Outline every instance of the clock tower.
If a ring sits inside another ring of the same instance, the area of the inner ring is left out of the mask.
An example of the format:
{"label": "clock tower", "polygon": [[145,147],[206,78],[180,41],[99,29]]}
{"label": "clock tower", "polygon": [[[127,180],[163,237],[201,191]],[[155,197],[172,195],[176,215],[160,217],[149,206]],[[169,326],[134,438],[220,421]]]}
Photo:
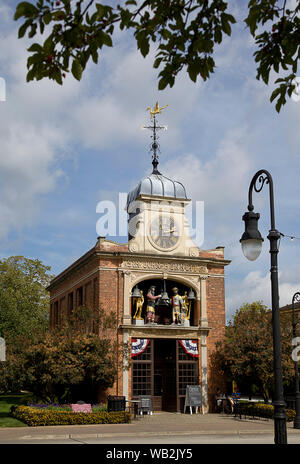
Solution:
{"label": "clock tower", "polygon": [[151,174],[143,178],[133,190],[129,193],[127,198],[128,226],[128,246],[130,252],[191,256],[198,256],[200,250],[190,237],[190,232],[188,220],[185,216],[185,207],[190,201],[187,196],[185,188],[180,182],[171,179],[161,173],[158,169],[158,153],[159,148],[157,131],[161,129],[166,129],[166,126],[158,126],[156,119],[156,113],[151,112],[151,119],[153,119],[153,124],[143,128],[151,129],[153,133],[151,137],[153,141],[151,145],[153,170]]}
{"label": "clock tower", "polygon": [[224,247],[220,246],[209,250],[202,250],[192,241],[185,209],[190,201],[182,184],[161,173],[158,167],[158,154],[159,148],[157,132],[166,128],[157,124],[156,117],[163,110],[157,104],[150,112],[150,124],[147,128],[151,130],[152,172],[141,180],[127,196],[128,228],[128,243],[118,243],[99,236],[95,245],[52,280],[48,288],[50,292],[50,330],[56,330],[74,311],[83,306],[92,310],[96,316],[95,321],[88,321],[86,330],[103,337],[103,331],[99,329],[99,318],[116,313],[116,327],[109,332],[112,340],[130,347],[130,364],[126,358],[117,357],[117,373],[114,385],[108,391],[99,390],[99,400],[106,400],[106,395],[123,395],[129,402],[145,397],[151,399],[153,411],[185,411],[187,390],[192,386],[201,391],[202,398],[200,406],[204,414],[213,404],[217,387],[225,391],[225,380],[215,368],[213,362],[216,343],[225,339],[225,309],[224,268],[231,262],[224,259]]}

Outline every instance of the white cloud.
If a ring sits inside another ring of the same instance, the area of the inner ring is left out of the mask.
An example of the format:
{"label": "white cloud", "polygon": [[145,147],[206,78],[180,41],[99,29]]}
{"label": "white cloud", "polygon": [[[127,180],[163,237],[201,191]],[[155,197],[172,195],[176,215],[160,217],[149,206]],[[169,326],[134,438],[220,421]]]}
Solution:
{"label": "white cloud", "polygon": [[[242,279],[233,279],[227,282],[227,292],[226,305],[227,311],[226,313],[227,319],[230,319],[233,313],[241,306],[245,303],[250,303],[256,301],[261,301],[271,309],[271,287],[270,272],[265,273],[260,270],[255,270],[250,272]],[[293,294],[300,289],[299,283],[292,283],[286,279],[284,272],[279,271],[278,277],[279,281],[279,306],[282,307],[288,304],[291,304]]]}
{"label": "white cloud", "polygon": [[[201,159],[200,154],[188,154],[168,162],[168,165],[162,164],[162,172],[166,172],[172,178],[179,180],[186,186],[188,195],[194,200],[201,200],[205,201],[205,206],[206,214],[212,214],[220,216],[228,215],[228,210],[235,207],[236,204],[240,204],[241,191],[244,191],[249,177],[250,163],[250,156],[247,150],[246,146],[249,129],[246,127],[236,127],[228,132],[223,140],[221,140],[215,153],[210,154],[208,161],[204,162]],[[225,209],[224,205],[229,205]]]}

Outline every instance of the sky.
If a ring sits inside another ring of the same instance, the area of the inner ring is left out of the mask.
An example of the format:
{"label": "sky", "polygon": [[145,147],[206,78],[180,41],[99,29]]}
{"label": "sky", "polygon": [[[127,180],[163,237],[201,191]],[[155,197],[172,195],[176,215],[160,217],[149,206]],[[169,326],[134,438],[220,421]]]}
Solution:
{"label": "sky", "polygon": [[[270,308],[270,262],[268,232],[270,227],[269,196],[267,187],[253,197],[255,211],[260,213],[259,228],[264,240],[261,256],[254,262],[247,261],[242,254],[239,240],[244,230],[242,216],[247,209],[248,188],[253,175],[260,169],[268,169],[274,180],[276,227],[282,234],[300,237],[299,215],[300,197],[299,173],[300,169],[300,102],[289,100],[278,115],[269,100],[277,75],[271,75],[269,87],[257,80],[253,53],[255,49],[253,40],[242,22],[246,15],[246,1],[231,0],[231,11],[238,20],[231,37],[227,37],[216,50],[215,60],[217,67],[209,81],[193,83],[185,72],[178,76],[173,87],[158,92],[157,71],[152,66],[155,49],[145,60],[140,54],[130,33],[116,31],[114,47],[103,50],[98,65],[90,63],[79,83],[70,74],[61,86],[48,80],[26,82],[26,64],[30,39],[17,39],[19,24],[12,20],[16,0],[2,0],[0,8],[0,34],[2,46],[0,56],[0,76],[6,81],[6,101],[0,101],[1,137],[0,174],[0,259],[14,254],[41,260],[56,275],[96,244],[97,203],[103,200],[117,201],[119,193],[127,193],[146,175],[152,172],[149,131],[141,131],[141,125],[150,123],[146,107],[159,103],[168,106],[159,118],[159,123],[168,126],[168,131],[160,133],[160,171],[165,175],[184,184],[194,206],[198,200],[204,202],[204,242],[200,245],[203,250],[224,246],[225,258],[232,261],[225,269],[226,316],[228,321],[242,304],[260,300]],[[279,262],[280,306],[291,303],[293,294],[300,289],[300,241],[283,237],[280,243]],[[107,237],[122,242],[128,240],[126,236]]]}

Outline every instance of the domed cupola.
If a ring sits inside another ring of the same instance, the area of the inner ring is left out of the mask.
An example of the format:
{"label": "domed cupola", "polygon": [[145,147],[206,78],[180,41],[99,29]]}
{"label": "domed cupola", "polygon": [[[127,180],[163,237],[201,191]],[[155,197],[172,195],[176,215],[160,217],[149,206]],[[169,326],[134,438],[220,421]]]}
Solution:
{"label": "domed cupola", "polygon": [[129,204],[143,196],[164,197],[170,199],[182,199],[186,201],[187,197],[185,188],[182,183],[173,180],[163,175],[157,171],[156,172],[153,170],[152,174],[143,178],[138,184],[132,191],[128,193],[127,200],[127,207]]}

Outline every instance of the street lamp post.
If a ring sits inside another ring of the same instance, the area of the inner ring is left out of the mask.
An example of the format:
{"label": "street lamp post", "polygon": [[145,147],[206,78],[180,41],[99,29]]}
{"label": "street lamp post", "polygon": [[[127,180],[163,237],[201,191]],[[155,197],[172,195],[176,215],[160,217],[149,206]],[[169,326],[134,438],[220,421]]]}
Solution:
{"label": "street lamp post", "polygon": [[[300,402],[299,381],[298,365],[297,356],[294,361],[295,373],[295,396],[296,416],[294,422],[294,428],[296,429],[300,429]],[[296,292],[293,296],[292,303],[292,319],[293,335],[293,339],[295,339],[297,335],[296,332],[296,328],[299,321],[296,321],[295,316],[295,302],[300,302],[300,292]]]}
{"label": "street lamp post", "polygon": [[270,243],[271,265],[271,289],[272,311],[273,345],[274,367],[274,395],[273,399],[274,411],[274,420],[275,444],[287,444],[287,438],[285,405],[283,393],[282,372],[281,345],[280,320],[279,303],[278,278],[278,267],[277,263],[278,251],[278,242],[281,236],[280,232],[275,227],[273,180],[269,172],[265,170],[260,170],[254,176],[250,184],[248,196],[248,211],[244,214],[243,219],[245,223],[245,231],[240,241],[242,245],[243,252],[247,259],[253,261],[258,257],[261,251],[263,239],[258,229],[258,225],[259,213],[253,213],[254,207],[252,201],[252,195],[253,189],[257,192],[261,191],[265,183],[269,185],[271,226],[268,237]]}

